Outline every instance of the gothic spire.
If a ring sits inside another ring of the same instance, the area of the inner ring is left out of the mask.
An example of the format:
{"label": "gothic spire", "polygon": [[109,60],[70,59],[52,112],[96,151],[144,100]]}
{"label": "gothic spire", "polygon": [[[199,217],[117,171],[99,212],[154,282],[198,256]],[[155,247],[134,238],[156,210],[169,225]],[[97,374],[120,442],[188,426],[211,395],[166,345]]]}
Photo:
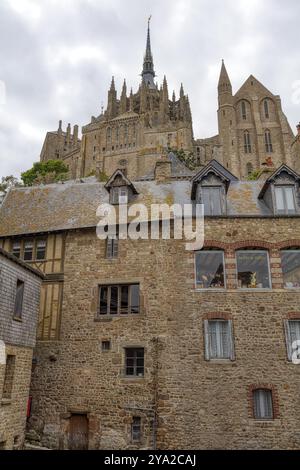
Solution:
{"label": "gothic spire", "polygon": [[145,51],[142,74],[143,83],[144,81],[149,87],[150,88],[155,88],[154,78],[155,76],[153,60],[152,51],[151,53],[150,31],[150,25],[151,15],[148,20],[147,38],[146,45],[146,53]]}
{"label": "gothic spire", "polygon": [[219,94],[226,92],[228,92],[232,94],[232,87],[223,59],[221,69],[219,80],[218,87]]}

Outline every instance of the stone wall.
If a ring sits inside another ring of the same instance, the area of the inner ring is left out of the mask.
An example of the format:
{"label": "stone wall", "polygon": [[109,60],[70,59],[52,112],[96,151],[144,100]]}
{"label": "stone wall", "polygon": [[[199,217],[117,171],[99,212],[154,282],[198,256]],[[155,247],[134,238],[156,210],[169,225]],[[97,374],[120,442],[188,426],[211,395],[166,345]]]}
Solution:
{"label": "stone wall", "polygon": [[[89,448],[124,449],[157,447],[163,449],[189,448],[206,449],[232,448],[237,449],[294,449],[300,447],[300,434],[297,430],[300,412],[298,367],[287,360],[283,321],[292,315],[300,317],[300,292],[283,289],[279,250],[287,244],[300,246],[300,228],[298,219],[272,218],[215,218],[206,220],[205,236],[207,245],[224,249],[228,290],[217,292],[198,291],[195,287],[194,254],[185,250],[184,243],[179,240],[120,240],[118,260],[105,260],[105,242],[96,238],[94,230],[69,231],[66,241],[64,293],[60,335],[59,341],[39,342],[36,349],[37,364],[32,377],[33,408],[30,423],[31,434],[41,445],[57,448],[67,448],[71,414],[86,414],[89,424]],[[268,291],[238,291],[235,276],[235,261],[234,250],[243,246],[253,246],[269,249],[273,288]],[[140,283],[141,305],[140,314],[113,318],[98,318],[97,313],[98,284]],[[235,361],[206,361],[204,355],[204,340],[203,321],[213,314],[224,315],[233,321]],[[275,420],[262,422],[253,419],[250,389],[267,383],[274,392]],[[124,346],[145,347],[145,376],[141,378],[124,378]],[[132,444],[130,437],[130,426],[133,416],[142,416],[143,437],[141,444]],[[103,340],[111,342],[111,349],[105,352],[100,349]]]}

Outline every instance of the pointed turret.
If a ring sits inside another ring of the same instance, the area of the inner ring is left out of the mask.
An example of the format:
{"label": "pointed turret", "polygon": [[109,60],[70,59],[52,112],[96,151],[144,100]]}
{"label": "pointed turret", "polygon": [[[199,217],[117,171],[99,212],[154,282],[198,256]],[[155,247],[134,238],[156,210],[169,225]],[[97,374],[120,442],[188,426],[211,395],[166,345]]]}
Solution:
{"label": "pointed turret", "polygon": [[218,94],[219,96],[226,93],[232,95],[232,87],[224,62],[224,60],[222,60],[222,63],[220,75],[218,85]]}
{"label": "pointed turret", "polygon": [[180,91],[180,98],[183,98],[184,96],[184,92],[183,85],[181,82]]}
{"label": "pointed turret", "polygon": [[109,90],[108,92],[108,96],[107,115],[110,120],[111,119],[115,117],[117,113],[117,96],[115,86],[114,77],[112,77],[111,85]]}
{"label": "pointed turret", "polygon": [[151,49],[150,32],[150,25],[151,15],[148,20],[147,40],[146,43],[146,50],[144,58],[142,74],[141,74],[143,82],[145,82],[148,87],[153,89],[157,88],[155,87],[154,78],[155,76],[153,60]]}
{"label": "pointed turret", "polygon": [[126,112],[127,110],[127,93],[126,80],[124,79],[122,91],[120,101],[120,112],[121,114]]}
{"label": "pointed turret", "polygon": [[131,111],[135,110],[134,109],[133,94],[132,87],[130,91],[129,104],[129,110]]}

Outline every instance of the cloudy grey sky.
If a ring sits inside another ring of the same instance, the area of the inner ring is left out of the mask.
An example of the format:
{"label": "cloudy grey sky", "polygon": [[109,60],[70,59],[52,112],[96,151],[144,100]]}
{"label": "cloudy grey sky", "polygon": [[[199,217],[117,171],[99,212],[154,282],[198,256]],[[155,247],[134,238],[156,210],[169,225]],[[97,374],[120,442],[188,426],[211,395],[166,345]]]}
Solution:
{"label": "cloudy grey sky", "polygon": [[[124,78],[135,91],[139,82],[146,37],[147,16],[152,13],[151,36],[155,67],[159,84],[166,73],[170,94],[174,88],[177,95],[181,80],[190,98],[195,137],[207,137],[217,132],[217,99],[216,90],[221,61],[224,57],[235,92],[251,73],[274,93],[281,95],[283,106],[293,129],[300,119],[300,91],[299,30],[300,0],[192,0],[0,0],[0,172],[0,176],[19,173],[27,169],[38,159],[46,130],[56,130],[59,119],[81,126],[89,122],[91,115],[99,115],[102,101],[106,106],[107,92],[113,74],[119,92]],[[4,82],[6,89],[6,102],[1,101]]]}

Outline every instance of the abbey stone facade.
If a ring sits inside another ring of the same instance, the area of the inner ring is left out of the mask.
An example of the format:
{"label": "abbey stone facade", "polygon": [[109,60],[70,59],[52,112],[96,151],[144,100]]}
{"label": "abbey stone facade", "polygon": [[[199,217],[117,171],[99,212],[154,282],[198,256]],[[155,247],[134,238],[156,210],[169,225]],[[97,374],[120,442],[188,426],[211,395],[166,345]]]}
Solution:
{"label": "abbey stone facade", "polygon": [[[194,140],[189,102],[181,86],[179,100],[169,99],[166,79],[161,89],[155,85],[149,31],[140,89],[128,97],[125,84],[119,101],[112,80],[106,111],[82,129],[82,139],[78,135],[78,127],[48,133],[40,159],[61,158],[69,167],[71,180],[53,184],[11,189],[0,206],[0,247],[44,273],[40,299],[40,309],[31,380],[31,407],[27,423],[27,440],[32,446],[63,449],[300,449],[299,353],[297,347],[300,336],[300,178],[299,170],[300,126],[295,137],[281,109],[280,100],[251,76],[235,95],[223,63],[219,83],[219,135],[208,139]],[[184,239],[99,239],[96,235],[98,205],[109,202],[115,205],[140,203],[149,209],[153,203],[179,205],[203,203],[205,212],[205,236],[203,249],[188,251]],[[188,168],[176,153],[181,149],[193,153],[196,169]],[[260,169],[260,178],[247,181],[246,175]]]}

